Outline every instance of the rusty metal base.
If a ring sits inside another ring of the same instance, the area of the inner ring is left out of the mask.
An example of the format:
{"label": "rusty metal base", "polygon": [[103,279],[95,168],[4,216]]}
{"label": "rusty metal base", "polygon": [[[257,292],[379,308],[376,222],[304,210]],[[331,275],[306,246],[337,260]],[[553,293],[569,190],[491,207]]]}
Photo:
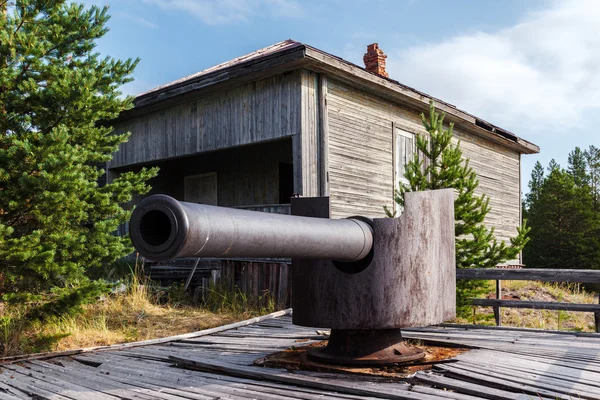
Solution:
{"label": "rusty metal base", "polygon": [[332,329],[328,343],[325,348],[312,350],[308,352],[309,357],[315,361],[332,364],[367,365],[387,365],[399,363],[404,363],[425,357],[425,352],[416,347],[410,347],[405,344],[399,329],[363,330]]}

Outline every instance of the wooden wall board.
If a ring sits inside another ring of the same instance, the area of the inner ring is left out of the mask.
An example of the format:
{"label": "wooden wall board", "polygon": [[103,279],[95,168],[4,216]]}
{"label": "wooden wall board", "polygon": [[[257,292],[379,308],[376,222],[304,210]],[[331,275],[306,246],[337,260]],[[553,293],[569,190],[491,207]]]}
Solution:
{"label": "wooden wall board", "polygon": [[298,70],[249,83],[239,87],[196,98],[187,102],[128,119],[117,121],[114,127],[116,132],[132,132],[128,142],[122,144],[107,168],[116,168],[131,165],[136,165],[209,151],[234,147],[296,135],[301,132],[301,75]]}
{"label": "wooden wall board", "polygon": [[[395,184],[393,174],[393,125],[413,134],[426,134],[418,113],[409,108],[361,91],[330,78],[328,82],[327,97],[330,190],[332,202],[332,217],[339,218],[360,214],[376,217],[384,216],[383,206],[393,209],[393,190]],[[455,126],[455,143],[460,142],[464,157],[468,158],[480,181],[477,194],[488,194],[492,208],[485,221],[488,226],[495,228],[497,237],[501,240],[507,240],[516,234],[516,227],[520,225],[520,160],[519,153],[498,144],[467,133],[459,126]]]}

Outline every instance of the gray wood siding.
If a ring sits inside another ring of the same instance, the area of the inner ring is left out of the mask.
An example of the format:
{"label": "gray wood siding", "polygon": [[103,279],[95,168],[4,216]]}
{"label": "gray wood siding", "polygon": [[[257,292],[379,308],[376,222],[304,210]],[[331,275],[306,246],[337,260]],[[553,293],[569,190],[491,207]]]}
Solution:
{"label": "gray wood siding", "polygon": [[480,182],[478,192],[487,194],[490,198],[491,211],[486,218],[486,225],[496,228],[496,235],[499,239],[507,240],[516,234],[516,227],[520,225],[521,217],[520,212],[521,208],[520,191],[520,158],[518,153],[482,139],[473,136],[463,132],[459,129],[455,129],[455,135],[459,140],[465,158],[470,158],[470,164],[477,174]]}
{"label": "gray wood siding", "polygon": [[300,70],[253,82],[230,90],[224,91],[119,122],[115,123],[115,132],[132,132],[128,142],[121,145],[110,164],[109,168],[152,162],[156,160],[179,157],[201,152],[227,148],[286,137],[299,134],[301,130],[301,115]]}
{"label": "gray wood siding", "polygon": [[[418,112],[407,110],[375,96],[351,88],[345,85],[329,79],[327,100],[329,132],[329,173],[332,217],[339,218],[355,215],[384,216],[383,206],[393,207],[393,123],[406,131],[425,134]],[[517,227],[520,223],[520,176],[519,171],[520,159],[518,153],[467,133],[458,126],[454,130],[456,140],[460,140],[464,156],[469,159],[480,180],[479,192],[489,195],[492,209],[485,222],[488,226],[495,227],[497,237],[503,241],[515,235]]]}
{"label": "gray wood siding", "polygon": [[391,206],[393,194],[392,125],[394,118],[392,108],[389,104],[372,98],[329,79],[328,84],[327,104],[328,109],[329,143],[329,177],[332,218],[340,218],[354,215],[383,216],[383,205]]}
{"label": "gray wood siding", "polygon": [[318,74],[307,70],[301,70],[301,133],[302,134],[293,136],[294,146],[294,191],[304,196],[318,196],[320,191],[319,168],[319,145],[318,141],[319,119],[318,88]]}

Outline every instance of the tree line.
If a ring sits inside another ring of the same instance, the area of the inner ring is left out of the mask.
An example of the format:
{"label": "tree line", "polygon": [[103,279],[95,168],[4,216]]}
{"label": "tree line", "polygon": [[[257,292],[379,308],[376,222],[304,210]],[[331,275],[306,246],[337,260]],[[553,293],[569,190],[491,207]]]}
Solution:
{"label": "tree line", "polygon": [[540,161],[535,164],[529,183],[529,191],[523,201],[523,214],[531,228],[530,241],[523,251],[523,260],[527,267],[536,268],[600,269],[600,148],[591,145],[588,149],[583,150],[577,147],[569,154],[566,168],[561,167],[555,160],[551,160],[545,170]]}

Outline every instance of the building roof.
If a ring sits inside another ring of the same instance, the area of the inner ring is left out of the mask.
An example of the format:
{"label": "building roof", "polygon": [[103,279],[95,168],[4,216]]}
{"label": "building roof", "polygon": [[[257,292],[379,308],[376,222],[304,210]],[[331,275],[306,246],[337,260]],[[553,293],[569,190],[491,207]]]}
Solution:
{"label": "building roof", "polygon": [[216,71],[224,70],[228,68],[245,62],[254,61],[263,57],[278,53],[282,51],[292,49],[302,45],[303,44],[292,40],[286,40],[233,59],[198,72],[181,78],[171,82],[146,91],[136,96],[136,99],[140,99],[152,94],[196,79]]}
{"label": "building roof", "polygon": [[[574,332],[552,332],[510,328],[450,326],[402,329],[403,337],[417,341],[435,354],[457,354],[455,347],[467,347],[471,349],[449,359],[434,358],[405,369],[388,367],[359,369],[348,366],[335,367],[304,360],[306,349],[328,338],[327,330],[292,325],[291,309],[229,325],[173,337],[104,347],[2,360],[0,371],[0,399],[24,399],[29,398],[85,400],[152,399],[174,400],[205,399],[355,399],[406,399],[423,400],[446,399],[535,399],[539,398],[568,399],[575,398],[596,399],[600,398],[600,342],[597,334]],[[290,360],[286,365],[274,364],[272,354],[278,352]]]}
{"label": "building roof", "polygon": [[366,69],[341,58],[303,43],[289,39],[236,58],[137,95],[134,102],[137,110],[196,91],[227,82],[248,80],[257,77],[268,76],[269,70],[272,74],[287,70],[296,69],[302,67],[329,74],[360,86],[367,87],[381,95],[394,97],[422,108],[427,107],[430,100],[434,100],[437,108],[446,113],[450,121],[474,125],[480,133],[497,142],[506,145],[526,154],[539,153],[539,147],[507,130],[457,108],[451,104],[389,78],[383,77],[367,71]]}

